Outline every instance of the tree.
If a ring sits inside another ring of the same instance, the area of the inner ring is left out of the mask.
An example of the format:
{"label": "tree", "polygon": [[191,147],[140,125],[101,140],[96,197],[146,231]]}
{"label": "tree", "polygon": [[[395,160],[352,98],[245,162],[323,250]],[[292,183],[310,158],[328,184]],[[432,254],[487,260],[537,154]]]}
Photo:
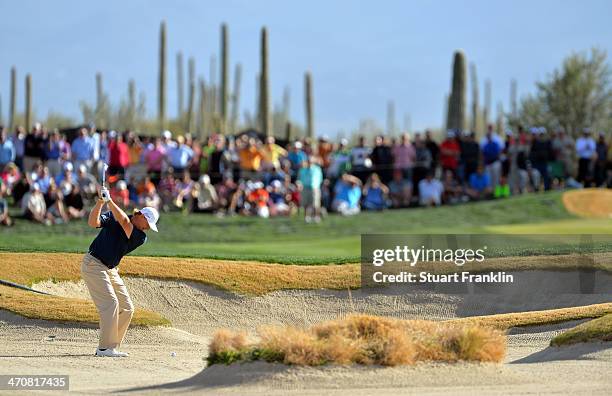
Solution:
{"label": "tree", "polygon": [[588,53],[574,53],[565,59],[560,69],[555,70],[547,81],[537,83],[537,93],[524,99],[521,104],[520,117],[521,121],[530,125],[544,125],[550,128],[562,127],[569,133],[575,136],[587,127],[606,129],[612,126],[611,118],[612,110],[612,96],[611,69],[606,59],[607,55],[604,51],[594,48]]}

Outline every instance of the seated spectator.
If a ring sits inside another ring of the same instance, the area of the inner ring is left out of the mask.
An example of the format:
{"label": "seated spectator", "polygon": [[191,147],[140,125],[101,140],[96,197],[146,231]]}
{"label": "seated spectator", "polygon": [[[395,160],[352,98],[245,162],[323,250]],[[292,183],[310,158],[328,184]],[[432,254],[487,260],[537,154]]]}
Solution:
{"label": "seated spectator", "polygon": [[177,193],[175,200],[175,206],[180,209],[184,207],[191,208],[192,200],[192,191],[194,187],[194,182],[191,177],[188,171],[184,171],[183,175],[183,179],[177,183],[176,191]]}
{"label": "seated spectator", "polygon": [[444,187],[443,202],[449,204],[455,204],[460,202],[463,198],[463,189],[461,185],[455,176],[455,173],[451,169],[447,169],[444,172],[444,178],[443,185]]}
{"label": "seated spectator", "polygon": [[64,179],[68,177],[70,177],[70,178],[73,182],[77,180],[76,176],[74,173],[74,167],[72,163],[70,162],[65,162],[63,166],[63,171],[55,177],[55,183],[59,186]]}
{"label": "seated spectator", "polygon": [[238,186],[237,186],[232,177],[224,177],[222,182],[217,187],[218,204],[219,208],[223,210],[229,214],[235,214],[236,206],[236,194]]}
{"label": "seated spectator", "polygon": [[6,185],[0,178],[0,225],[11,226],[13,222],[8,211],[8,203],[5,197],[6,191]]}
{"label": "seated spectator", "polygon": [[407,207],[410,205],[412,197],[412,184],[410,180],[403,177],[403,173],[401,169],[395,169],[393,173],[393,178],[389,185],[389,194],[393,208],[398,208]]}
{"label": "seated spectator", "polygon": [[9,196],[12,195],[13,186],[21,179],[21,173],[15,163],[8,163],[4,168],[0,174],[2,181],[6,188],[5,194]]}
{"label": "seated spectator", "polygon": [[76,183],[68,194],[64,195],[64,205],[69,218],[74,219],[80,219],[85,217],[87,213],[85,207],[83,199],[79,185]]}
{"label": "seated spectator", "polygon": [[287,176],[287,174],[280,168],[275,165],[269,170],[264,173],[263,181],[266,186],[270,186],[272,182],[276,180],[280,181],[282,184]]}
{"label": "seated spectator", "polygon": [[359,203],[362,195],[361,186],[362,184],[359,178],[345,173],[336,184],[335,189],[335,197],[332,203],[332,209],[345,216],[354,215],[360,212],[360,208]]}
{"label": "seated spectator", "polygon": [[175,177],[174,179],[172,168],[164,174],[158,186],[158,190],[162,203],[162,210],[167,211],[170,209],[170,206],[174,201],[177,194],[177,185]]}
{"label": "seated spectator", "polygon": [[275,180],[271,182],[269,195],[270,199],[269,204],[270,212],[271,216],[280,216],[289,215],[291,209],[286,200],[286,194],[283,189],[283,185],[280,180]]}
{"label": "seated spectator", "polygon": [[54,223],[57,224],[65,223],[69,221],[69,217],[65,209],[63,201],[63,196],[60,190],[56,187],[54,183],[51,183],[48,188],[47,192],[44,194],[45,204],[47,209],[47,213],[51,216]]}
{"label": "seated spectator", "polygon": [[194,204],[193,211],[196,212],[208,212],[207,213],[216,211],[218,207],[218,198],[217,193],[214,187],[211,183],[210,178],[206,173],[200,177],[199,183],[196,183],[193,190]]}
{"label": "seated spectator", "polygon": [[79,190],[89,199],[93,198],[96,194],[96,179],[92,174],[88,173],[85,165],[81,164],[77,171],[76,183],[75,184],[79,186]]}
{"label": "seated spectator", "polygon": [[501,176],[500,180],[500,184],[497,186],[495,186],[494,192],[493,194],[494,198],[505,198],[510,196],[510,187],[505,176]]}
{"label": "seated spectator", "polygon": [[388,187],[382,183],[377,173],[373,173],[368,179],[363,189],[363,207],[367,210],[382,210],[388,208],[388,203],[387,199],[389,191]]}
{"label": "seated spectator", "polygon": [[48,216],[44,196],[41,192],[38,183],[33,183],[30,190],[23,196],[21,205],[23,216],[25,219],[47,225],[52,225],[52,216]]}
{"label": "seated spectator", "polygon": [[476,172],[469,176],[469,182],[467,192],[468,196],[473,200],[480,200],[490,198],[493,190],[490,177],[488,173],[485,173],[483,165],[479,165]]}
{"label": "seated spectator", "polygon": [[113,201],[123,208],[128,208],[130,204],[129,192],[127,184],[124,180],[118,180],[110,190],[110,194]]}
{"label": "seated spectator", "polygon": [[420,205],[425,206],[439,206],[442,201],[442,195],[444,191],[444,187],[442,183],[438,180],[434,178],[433,171],[429,170],[426,174],[424,179],[419,182],[419,199]]}
{"label": "seated spectator", "polygon": [[270,214],[269,207],[268,209],[269,193],[265,188],[263,182],[255,182],[249,187],[247,187],[246,201],[249,205],[245,207],[251,212],[251,213],[263,218],[268,218]]}

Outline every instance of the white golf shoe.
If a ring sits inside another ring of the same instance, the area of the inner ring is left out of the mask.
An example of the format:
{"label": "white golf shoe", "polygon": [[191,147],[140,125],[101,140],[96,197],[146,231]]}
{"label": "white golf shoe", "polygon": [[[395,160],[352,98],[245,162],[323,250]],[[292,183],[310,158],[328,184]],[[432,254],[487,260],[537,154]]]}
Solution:
{"label": "white golf shoe", "polygon": [[128,357],[129,355],[128,353],[122,352],[119,351],[114,348],[110,348],[102,350],[98,348],[96,351],[95,356],[102,357]]}

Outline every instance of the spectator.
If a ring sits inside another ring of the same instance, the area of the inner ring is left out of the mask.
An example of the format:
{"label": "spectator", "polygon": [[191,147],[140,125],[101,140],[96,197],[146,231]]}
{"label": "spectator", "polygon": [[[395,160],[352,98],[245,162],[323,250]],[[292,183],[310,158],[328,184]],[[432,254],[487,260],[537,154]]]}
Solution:
{"label": "spectator", "polygon": [[430,153],[432,158],[431,169],[436,170],[439,164],[440,154],[440,148],[433,138],[430,130],[425,130],[425,145],[427,149],[428,149]]}
{"label": "spectator", "polygon": [[350,158],[351,153],[347,146],[349,142],[345,139],[341,139],[337,147],[331,155],[330,163],[329,167],[327,171],[327,176],[334,181],[339,178],[345,173],[350,172],[351,168],[351,163]]}
{"label": "spectator", "polygon": [[12,140],[9,139],[6,129],[2,126],[0,126],[0,169],[4,169],[5,166],[9,163],[13,163],[16,158],[16,150]]}
{"label": "spectator", "polygon": [[226,213],[231,214],[235,214],[236,204],[236,194],[238,187],[231,176],[229,177],[225,177],[221,183],[217,187],[218,204],[220,209],[225,210]]}
{"label": "spectator", "polygon": [[605,184],[607,177],[607,160],[609,147],[605,140],[605,134],[602,132],[600,132],[596,146],[596,155],[594,171],[595,171],[595,178],[594,176],[595,185],[599,187]]}
{"label": "spectator", "polygon": [[314,220],[316,222],[320,222],[321,196],[321,187],[323,180],[323,174],[320,166],[319,166],[315,157],[311,156],[303,162],[302,167],[299,171],[297,178],[300,183],[302,188],[301,195],[301,205],[304,209],[305,222],[309,223]]}
{"label": "spectator", "polygon": [[25,194],[22,199],[22,211],[25,219],[47,225],[52,225],[52,217],[47,215],[45,199],[40,190],[38,183],[33,183],[30,191]]}
{"label": "spectator", "polygon": [[290,206],[287,204],[286,195],[287,195],[283,188],[282,182],[278,180],[273,180],[270,185],[270,191],[269,195],[270,199],[269,205],[270,211],[271,216],[282,216],[289,215],[291,210]]}
{"label": "spectator", "polygon": [[193,196],[195,197],[193,211],[196,212],[203,212],[210,213],[216,211],[218,207],[218,198],[217,193],[214,187],[211,183],[210,177],[205,174],[200,177],[199,183],[196,183],[194,187]]}
{"label": "spectator", "polygon": [[391,147],[386,143],[383,136],[381,135],[375,137],[375,145],[371,154],[371,159],[374,170],[377,174],[384,185],[390,182],[393,176],[393,156]]}
{"label": "spectator", "polygon": [[321,160],[321,164],[323,169],[327,169],[330,165],[331,161],[331,155],[333,151],[333,146],[326,135],[322,135],[324,136],[319,137],[317,152],[317,154]]}
{"label": "spectator", "polygon": [[44,138],[43,140],[41,125],[37,122],[30,132],[25,136],[24,143],[24,149],[23,170],[26,172],[30,172],[38,161],[42,161],[44,156]]}
{"label": "spectator", "polygon": [[72,143],[71,147],[72,157],[74,164],[78,167],[82,164],[86,166],[89,171],[92,167],[94,151],[94,143],[92,139],[88,136],[88,132],[86,128],[81,128],[79,131],[78,136]]}
{"label": "spectator", "polygon": [[19,182],[21,178],[21,174],[18,167],[14,163],[10,163],[6,165],[5,164],[4,168],[0,174],[1,179],[6,188],[6,195],[12,195],[13,187]]}
{"label": "spectator", "polygon": [[62,170],[62,153],[61,148],[62,144],[60,138],[59,132],[55,130],[51,132],[48,142],[45,145],[45,156],[47,160],[46,165],[49,169],[49,174],[53,177],[57,176]]}
{"label": "spectator", "polygon": [[506,177],[502,176],[500,180],[500,184],[499,185],[495,187],[493,194],[494,198],[498,199],[499,198],[504,198],[509,197],[511,193],[510,186],[508,185]]}
{"label": "spectator", "polygon": [[557,177],[563,180],[575,176],[575,169],[574,165],[575,161],[575,145],[574,141],[563,129],[559,129],[552,140],[551,145],[554,157],[553,172],[553,177]]}
{"label": "spectator", "polygon": [[68,222],[69,218],[64,206],[62,193],[57,188],[53,182],[49,186],[47,191],[44,195],[45,203],[47,210],[49,216],[55,224],[59,224]]}
{"label": "spectator", "polygon": [[118,180],[111,189],[110,193],[112,200],[120,206],[125,209],[130,206],[130,197],[129,193],[128,186],[125,180]]}
{"label": "spectator", "polygon": [[443,202],[449,204],[457,204],[463,200],[463,189],[451,169],[446,169],[443,174],[443,186],[444,190],[443,197]]}
{"label": "spectator", "polygon": [[[74,167],[72,163],[70,162],[65,162],[63,165],[63,172],[59,174],[55,177],[55,181],[56,185],[60,185],[64,179],[70,178],[70,181],[73,182],[77,179],[75,174],[74,173]],[[83,163],[80,165],[84,165]]]}
{"label": "spectator", "polygon": [[241,178],[246,179],[255,179],[258,177],[257,173],[260,169],[262,160],[264,156],[261,149],[258,146],[255,138],[248,138],[245,144],[243,140],[244,147],[239,148],[239,153],[241,173]]}
{"label": "spectator", "polygon": [[185,171],[189,171],[189,167],[194,155],[193,151],[190,147],[185,144],[185,139],[181,134],[177,138],[177,145],[169,150],[168,156],[170,165],[172,166],[176,175],[182,175]]}
{"label": "spectator", "polygon": [[493,189],[490,177],[488,173],[486,173],[483,166],[479,165],[476,172],[470,175],[467,191],[468,196],[473,200],[478,200],[487,199],[491,196]]}
{"label": "spectator", "polygon": [[0,225],[10,226],[14,225],[8,210],[8,203],[5,197],[7,191],[6,184],[0,178]]}
{"label": "spectator", "polygon": [[167,212],[170,208],[174,201],[177,194],[178,194],[177,189],[178,187],[175,179],[173,175],[173,170],[171,169],[165,172],[158,186],[158,189],[162,203],[162,210]]}
{"label": "spectator", "polygon": [[76,183],[68,194],[64,195],[64,204],[67,213],[70,219],[81,219],[85,217],[87,213],[84,203],[80,188]]}
{"label": "spectator", "polygon": [[447,132],[447,136],[445,140],[441,143],[439,150],[440,150],[440,161],[442,168],[444,174],[446,171],[450,171],[454,176],[458,176],[457,169],[458,169],[461,152],[460,146],[457,139],[456,132],[452,130]]}
{"label": "spectator", "polygon": [[437,206],[441,205],[442,201],[442,195],[444,191],[444,187],[442,183],[438,180],[434,178],[434,175],[432,169],[426,173],[424,180],[423,178],[419,183],[419,202],[421,206]]}
{"label": "spectator", "polygon": [[275,143],[275,138],[272,136],[268,136],[266,139],[266,143],[261,151],[263,156],[262,161],[263,169],[268,170],[274,168],[280,168],[280,159],[287,156],[287,151]]}
{"label": "spectator", "polygon": [[23,162],[25,147],[25,138],[26,134],[24,129],[21,125],[15,128],[14,134],[10,138],[12,142],[15,149],[15,159],[14,161],[18,168],[23,169]]}
{"label": "spectator", "polygon": [[212,146],[213,150],[210,151],[209,157],[207,162],[208,172],[212,184],[216,185],[223,180],[223,175],[233,176],[232,173],[231,155],[225,148],[225,136],[221,135],[216,135],[212,140]]}
{"label": "spectator", "polygon": [[431,166],[432,160],[431,154],[425,145],[419,134],[417,133],[414,140],[415,158],[413,172],[413,186],[416,186],[415,194],[419,194],[418,190],[420,187],[420,182],[427,174],[430,170],[435,171]]}
{"label": "spectator", "polygon": [[469,181],[469,176],[476,171],[479,163],[481,154],[480,147],[476,141],[474,132],[466,132],[463,139],[460,144],[460,152],[461,150],[460,160],[459,175],[461,182],[466,183]]}
{"label": "spectator", "polygon": [[351,149],[351,173],[355,176],[359,178],[363,184],[368,178],[371,171],[372,166],[372,162],[370,156],[372,150],[365,145],[365,136],[359,136],[357,145]]}
{"label": "spectator", "polygon": [[367,210],[375,210],[379,211],[388,208],[388,199],[389,189],[381,180],[377,173],[372,173],[363,189],[363,207]]}
{"label": "spectator", "polygon": [[110,142],[108,147],[109,153],[109,167],[108,171],[110,175],[118,175],[125,178],[125,172],[130,163],[129,147],[124,141],[123,134],[113,131],[109,131]]}
{"label": "spectator", "polygon": [[81,164],[77,171],[76,181],[75,185],[79,185],[79,190],[89,199],[93,198],[96,194],[96,180],[94,176],[87,172],[87,167],[83,164]]}
{"label": "spectator", "polygon": [[393,180],[389,184],[389,193],[391,200],[393,208],[398,208],[407,207],[410,205],[412,197],[412,182],[409,180],[404,178],[401,169],[395,169],[393,175]]}
{"label": "spectator", "polygon": [[487,133],[481,142],[481,148],[485,170],[489,176],[492,186],[499,184],[499,180],[502,168],[500,159],[504,143],[498,135],[494,133],[492,125],[489,125]]}
{"label": "spectator", "polygon": [[295,141],[290,151],[287,156],[287,158],[290,163],[291,175],[291,179],[294,180],[297,176],[297,174],[302,165],[303,162],[307,160],[307,154],[302,150],[303,146],[300,141]]}
{"label": "spectator", "polygon": [[336,184],[335,189],[335,197],[332,203],[332,209],[337,212],[345,216],[355,215],[360,212],[360,208],[359,204],[361,197],[361,186],[362,184],[360,179],[352,175],[344,174]]}
{"label": "spectator", "polygon": [[597,155],[596,148],[596,142],[590,135],[590,129],[585,128],[581,137],[576,140],[576,151],[578,158],[578,172],[577,181],[581,182],[585,186],[589,186],[593,179],[593,162]]}
{"label": "spectator", "polygon": [[184,171],[182,180],[177,183],[176,190],[177,193],[175,201],[175,206],[179,208],[183,208],[184,207],[190,209],[192,206],[192,193],[195,184],[190,175],[188,171]]}
{"label": "spectator", "polygon": [[265,188],[263,183],[258,181],[249,185],[246,190],[246,200],[249,205],[245,205],[245,209],[251,214],[255,214],[260,217],[264,218],[268,218],[270,214],[269,207],[268,208],[269,194]]}
{"label": "spectator", "polygon": [[148,173],[151,174],[152,180],[155,180],[159,182],[166,158],[166,152],[163,146],[160,138],[156,138],[153,145],[144,155]]}
{"label": "spectator", "polygon": [[[549,161],[553,159],[552,145],[546,134],[546,130],[543,126],[538,128],[534,128],[534,135],[529,156],[532,168],[537,169],[544,183],[544,190],[550,190],[551,185],[551,181],[548,168]],[[539,186],[534,186],[538,189],[539,189]],[[493,184],[494,188],[497,184]]]}
{"label": "spectator", "polygon": [[408,134],[403,134],[401,138],[401,143],[393,147],[392,152],[394,160],[394,169],[402,171],[403,178],[411,182],[413,178],[412,171],[416,157],[415,148],[410,142]]}

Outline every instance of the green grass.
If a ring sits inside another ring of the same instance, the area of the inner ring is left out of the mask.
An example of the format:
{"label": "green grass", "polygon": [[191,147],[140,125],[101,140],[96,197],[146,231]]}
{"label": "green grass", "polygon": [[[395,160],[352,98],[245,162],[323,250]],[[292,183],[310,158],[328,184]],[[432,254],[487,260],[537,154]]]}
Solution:
{"label": "green grass", "polygon": [[612,341],[612,314],[609,314],[602,317],[588,321],[577,326],[554,337],[551,341],[551,346],[560,346],[584,342],[603,341]]}
{"label": "green grass", "polygon": [[[608,220],[587,220],[579,219],[566,212],[561,201],[561,192],[543,194],[515,197],[504,200],[429,209],[411,209],[387,211],[379,213],[367,212],[348,218],[332,215],[319,224],[305,224],[300,217],[264,219],[239,217],[221,218],[205,215],[185,215],[178,213],[162,214],[159,225],[160,233],[149,233],[149,242],[135,252],[136,255],[190,257],[251,260],[298,264],[359,262],[361,233],[410,233],[414,234],[437,233],[560,233],[565,232],[612,233],[612,222]],[[97,233],[82,221],[49,227],[18,220],[13,228],[0,228],[0,251],[84,252]]]}

